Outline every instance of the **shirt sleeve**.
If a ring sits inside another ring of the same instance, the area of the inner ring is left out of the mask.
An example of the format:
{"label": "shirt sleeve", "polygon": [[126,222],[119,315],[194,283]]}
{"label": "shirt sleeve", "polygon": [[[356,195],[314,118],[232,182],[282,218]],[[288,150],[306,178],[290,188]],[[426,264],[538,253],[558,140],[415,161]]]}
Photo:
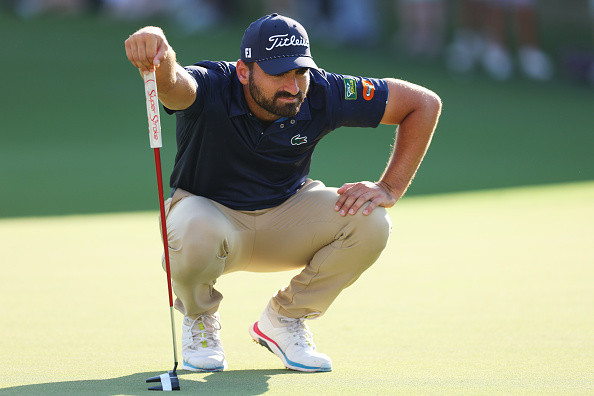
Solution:
{"label": "shirt sleeve", "polygon": [[331,123],[333,129],[343,126],[352,127],[377,127],[383,117],[385,110],[388,97],[388,87],[385,81],[381,79],[364,77],[359,77],[330,73],[325,76],[329,84],[328,88],[330,97],[328,102],[332,107],[332,118]]}
{"label": "shirt sleeve", "polygon": [[215,96],[219,94],[219,90],[213,89],[219,82],[213,80],[223,78],[217,68],[216,70],[217,64],[213,62],[201,62],[205,65],[197,64],[183,68],[189,73],[191,77],[195,79],[197,84],[196,100],[187,109],[181,110],[173,110],[163,107],[168,114],[176,114],[183,117],[196,117],[200,115],[208,103],[212,103],[216,100]]}

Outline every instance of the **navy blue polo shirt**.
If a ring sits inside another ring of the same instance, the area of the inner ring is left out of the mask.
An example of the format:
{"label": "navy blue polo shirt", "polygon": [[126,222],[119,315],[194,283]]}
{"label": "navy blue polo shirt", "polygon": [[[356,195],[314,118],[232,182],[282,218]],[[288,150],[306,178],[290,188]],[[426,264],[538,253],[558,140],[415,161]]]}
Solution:
{"label": "navy blue polo shirt", "polygon": [[196,195],[206,197],[235,210],[257,210],[277,206],[297,192],[306,181],[314,148],[325,135],[342,126],[361,127],[377,127],[383,116],[388,96],[387,84],[381,79],[355,77],[330,73],[323,71],[310,70],[310,90],[297,115],[268,125],[261,122],[251,114],[245,99],[242,85],[237,77],[234,63],[205,61],[185,68],[197,82],[197,98],[190,107],[182,111],[175,111],[165,108],[168,114],[176,114],[176,137],[178,150],[170,182],[171,188],[181,188]]}

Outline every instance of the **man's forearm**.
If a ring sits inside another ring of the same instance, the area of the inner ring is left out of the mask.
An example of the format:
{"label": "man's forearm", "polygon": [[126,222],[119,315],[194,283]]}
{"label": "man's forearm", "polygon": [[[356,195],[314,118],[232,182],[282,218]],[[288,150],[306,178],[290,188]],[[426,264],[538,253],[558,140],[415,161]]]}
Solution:
{"label": "man's forearm", "polygon": [[177,80],[177,74],[178,72],[177,67],[182,67],[177,64],[176,55],[172,47],[168,46],[165,56],[156,69],[157,84],[159,88],[159,94],[164,96],[175,87]]}
{"label": "man's forearm", "polygon": [[431,141],[441,110],[441,101],[436,97],[426,101],[426,105],[422,108],[413,112],[406,117],[397,128],[396,133],[394,148],[387,166],[380,179],[379,183],[388,188],[397,199],[403,196],[410,185],[426,153]]}

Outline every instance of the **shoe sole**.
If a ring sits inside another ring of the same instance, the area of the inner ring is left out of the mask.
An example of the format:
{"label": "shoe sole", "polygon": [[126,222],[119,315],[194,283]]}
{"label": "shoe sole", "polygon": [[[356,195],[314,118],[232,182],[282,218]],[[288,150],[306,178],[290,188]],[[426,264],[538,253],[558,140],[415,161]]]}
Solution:
{"label": "shoe sole", "polygon": [[195,372],[217,372],[226,370],[228,366],[226,361],[225,361],[223,366],[216,367],[211,369],[207,369],[194,366],[188,363],[184,360],[182,362],[182,369]]}
{"label": "shoe sole", "polygon": [[265,335],[258,327],[258,322],[254,322],[249,328],[250,335],[255,342],[266,348],[281,359],[286,368],[297,371],[308,372],[327,372],[332,371],[332,367],[324,366],[316,367],[303,365],[289,360],[278,344],[273,340]]}

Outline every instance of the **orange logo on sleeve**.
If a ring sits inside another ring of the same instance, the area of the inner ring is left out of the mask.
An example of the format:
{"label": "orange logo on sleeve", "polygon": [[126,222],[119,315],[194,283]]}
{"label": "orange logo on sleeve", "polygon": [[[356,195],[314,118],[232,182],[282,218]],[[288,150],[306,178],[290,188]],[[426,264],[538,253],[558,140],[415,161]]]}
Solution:
{"label": "orange logo on sleeve", "polygon": [[363,96],[365,100],[370,100],[374,97],[375,88],[372,82],[368,80],[362,80],[363,90]]}

